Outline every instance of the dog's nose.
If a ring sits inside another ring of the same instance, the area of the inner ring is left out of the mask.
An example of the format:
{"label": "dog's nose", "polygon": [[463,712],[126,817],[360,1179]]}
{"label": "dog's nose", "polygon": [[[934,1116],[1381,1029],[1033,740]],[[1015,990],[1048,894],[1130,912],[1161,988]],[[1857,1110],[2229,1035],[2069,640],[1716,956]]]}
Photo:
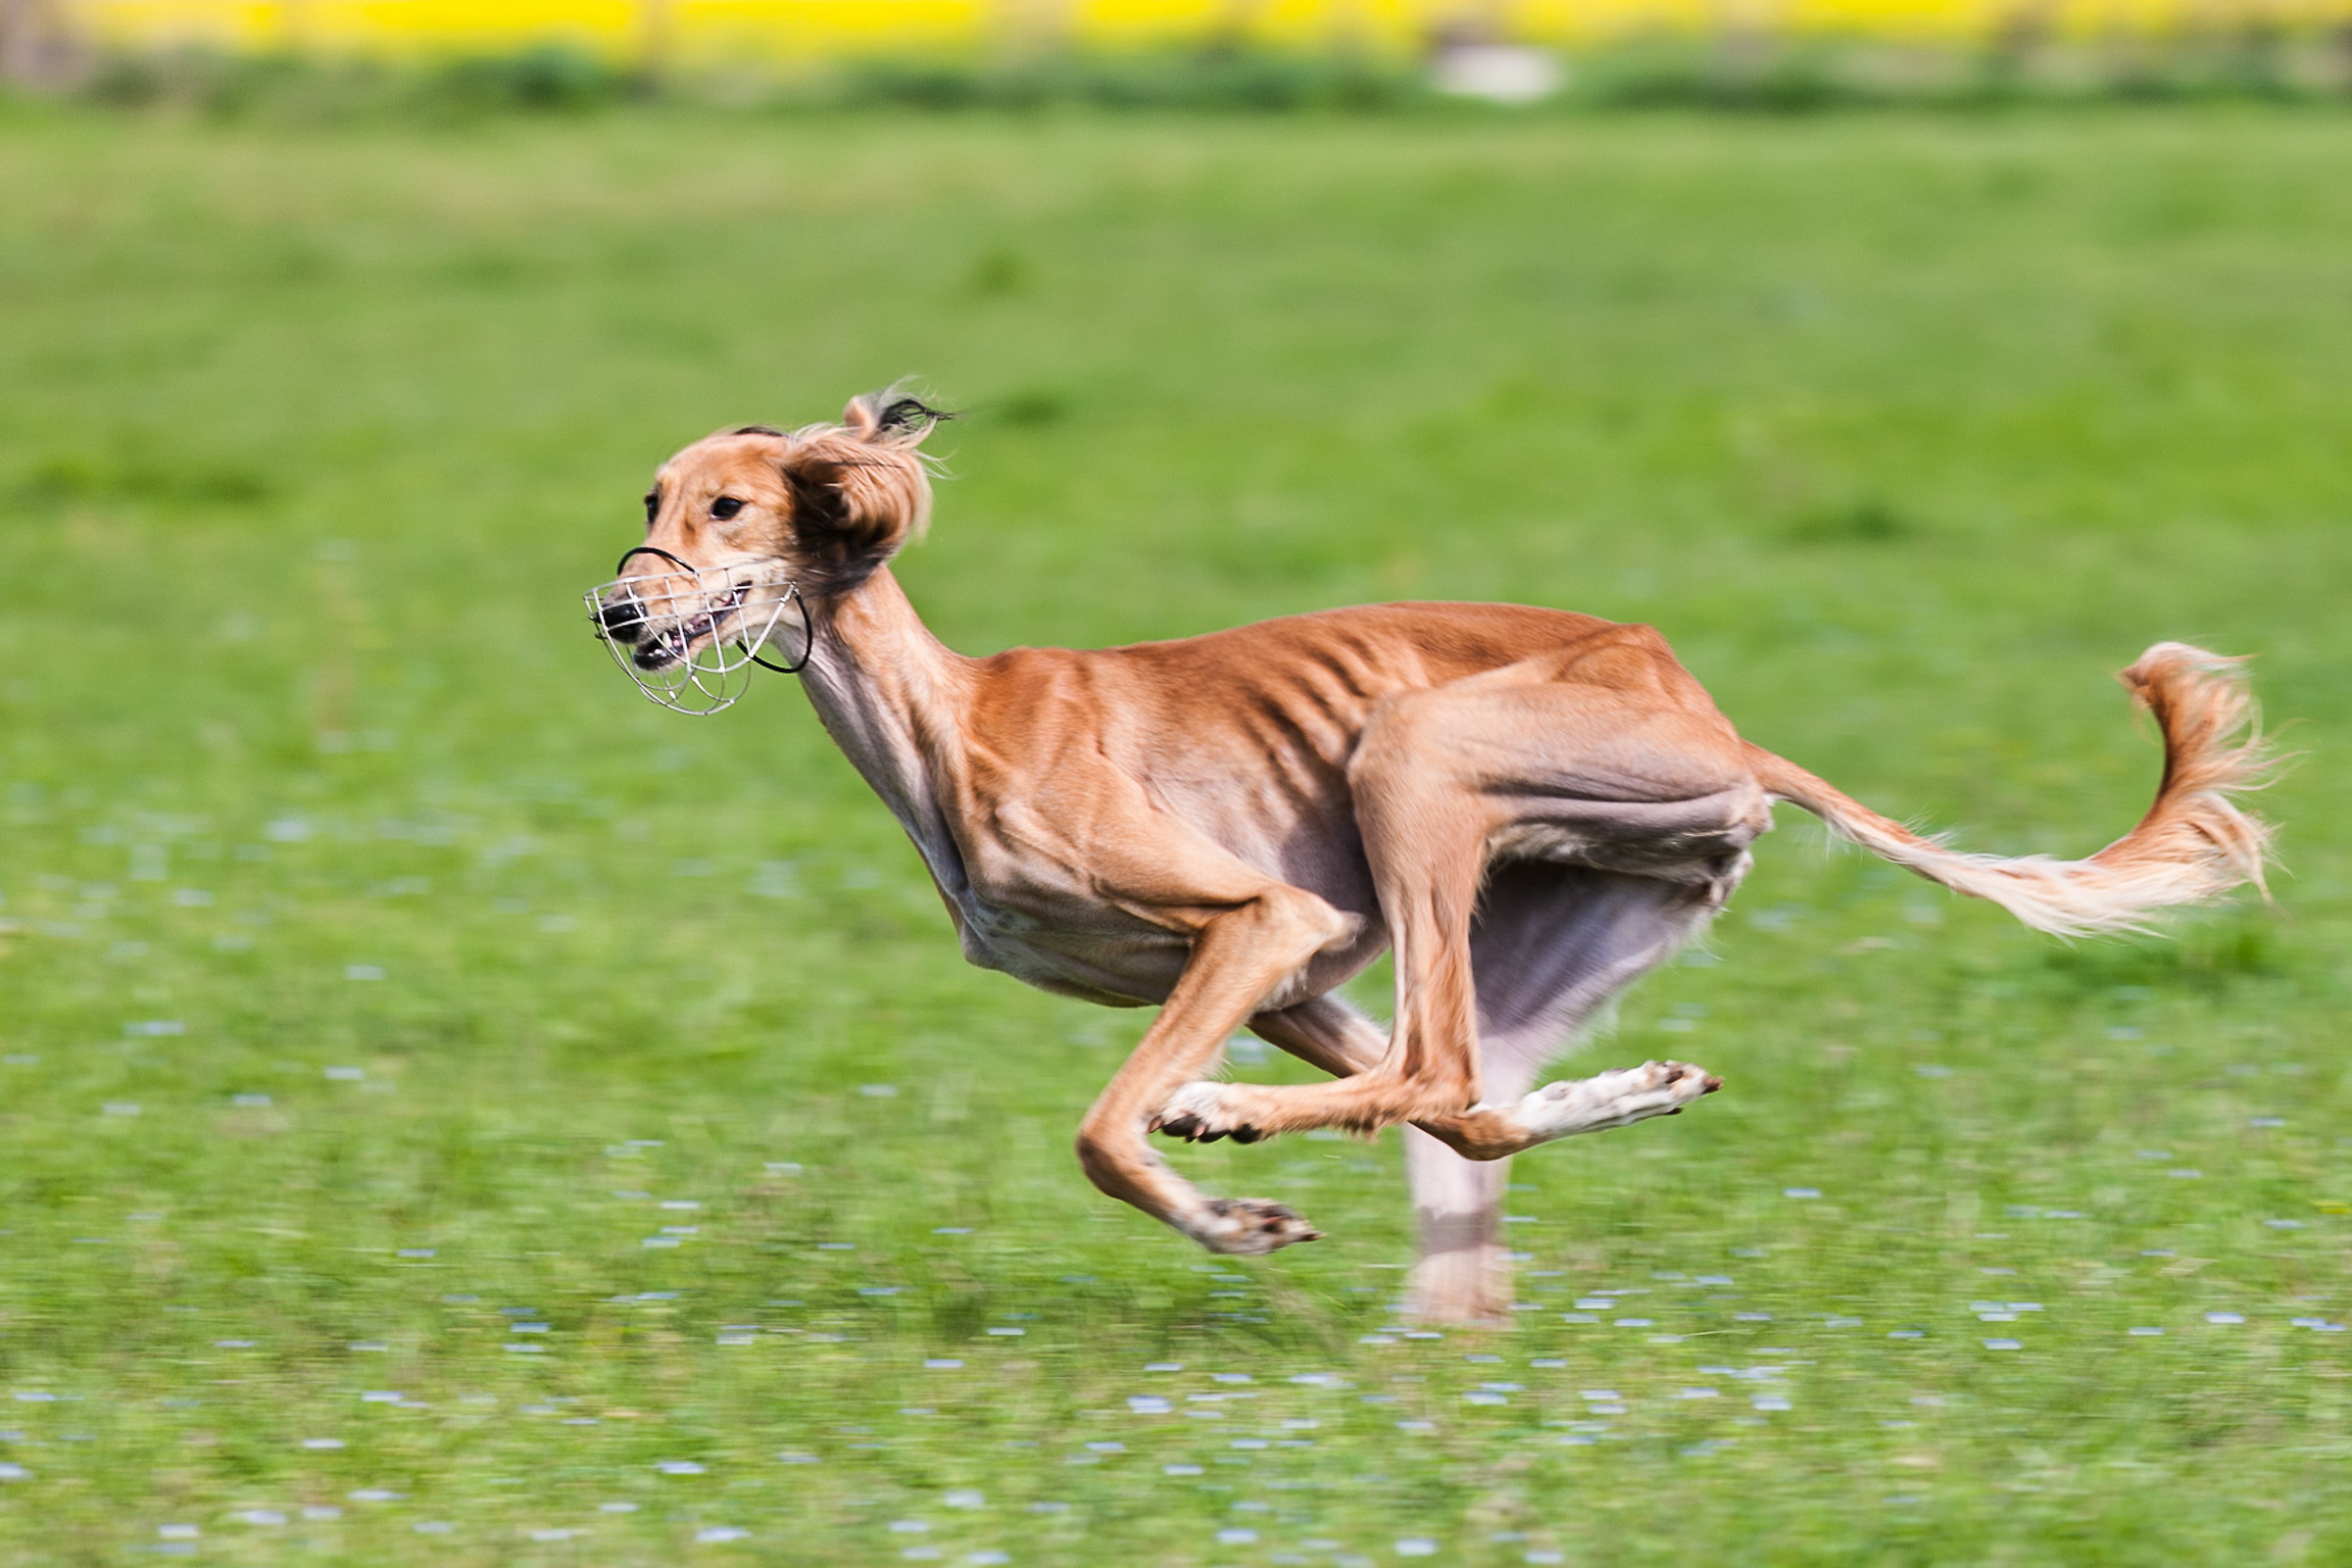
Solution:
{"label": "dog's nose", "polygon": [[626,644],[635,642],[646,622],[643,607],[632,597],[624,596],[599,606],[598,616],[604,634],[613,641]]}

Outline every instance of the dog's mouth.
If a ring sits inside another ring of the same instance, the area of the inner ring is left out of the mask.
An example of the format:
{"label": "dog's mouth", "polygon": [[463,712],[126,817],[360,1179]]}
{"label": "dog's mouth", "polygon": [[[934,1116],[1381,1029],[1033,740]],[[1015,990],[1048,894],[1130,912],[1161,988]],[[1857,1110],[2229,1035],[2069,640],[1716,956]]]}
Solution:
{"label": "dog's mouth", "polygon": [[[699,567],[662,552],[641,549],[622,559],[623,570],[637,554],[655,554],[675,569],[620,576],[584,596],[597,632],[619,665],[651,700],[675,710],[706,715],[732,705],[749,686],[751,664],[795,673],[807,661],[813,628],[797,583],[781,574],[781,563]],[[788,662],[778,663],[759,656],[773,640],[788,645]],[[791,637],[791,621],[798,618],[800,636]]]}
{"label": "dog's mouth", "polygon": [[[667,629],[638,638],[631,659],[637,667],[652,673],[687,661],[697,644],[718,636],[720,628],[737,615],[754,585],[740,582],[727,590],[715,601]],[[608,633],[616,641],[628,641],[608,621]],[[639,621],[640,633],[645,622]]]}

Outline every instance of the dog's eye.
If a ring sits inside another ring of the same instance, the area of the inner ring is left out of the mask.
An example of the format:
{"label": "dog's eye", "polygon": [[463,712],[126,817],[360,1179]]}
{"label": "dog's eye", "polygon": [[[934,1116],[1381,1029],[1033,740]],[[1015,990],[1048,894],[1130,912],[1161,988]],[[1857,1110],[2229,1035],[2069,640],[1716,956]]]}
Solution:
{"label": "dog's eye", "polygon": [[655,521],[660,506],[660,497],[658,492],[650,491],[643,498],[647,520],[649,526]]}
{"label": "dog's eye", "polygon": [[721,496],[712,503],[710,509],[710,516],[720,520],[731,519],[741,512],[745,504],[742,500],[727,496]]}

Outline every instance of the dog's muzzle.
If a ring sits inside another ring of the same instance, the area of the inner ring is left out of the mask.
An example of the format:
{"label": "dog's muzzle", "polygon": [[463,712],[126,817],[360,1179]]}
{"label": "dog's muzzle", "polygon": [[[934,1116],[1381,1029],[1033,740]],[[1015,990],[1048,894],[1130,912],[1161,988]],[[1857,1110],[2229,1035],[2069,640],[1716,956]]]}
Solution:
{"label": "dog's muzzle", "polygon": [[[798,585],[767,563],[697,568],[663,550],[640,546],[624,554],[615,569],[621,575],[584,595],[597,632],[618,664],[650,700],[677,711],[703,717],[732,706],[748,689],[752,664],[792,674],[805,667],[812,642],[812,623]],[[672,569],[630,575],[630,562],[640,556],[656,556]],[[784,646],[787,662],[778,664],[759,656],[773,643]]]}

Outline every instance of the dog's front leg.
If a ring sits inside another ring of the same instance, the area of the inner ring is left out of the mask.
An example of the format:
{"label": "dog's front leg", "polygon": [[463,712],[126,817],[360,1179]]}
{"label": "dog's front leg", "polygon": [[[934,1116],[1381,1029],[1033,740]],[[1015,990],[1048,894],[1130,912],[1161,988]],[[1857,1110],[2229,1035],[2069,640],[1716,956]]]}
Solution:
{"label": "dog's front leg", "polygon": [[1226,1039],[1318,953],[1353,934],[1357,922],[1312,895],[1281,884],[1270,884],[1256,896],[1203,919],[1197,931],[1186,969],[1155,1023],[1093,1106],[1081,1127],[1076,1147],[1084,1169],[1098,1188],[1153,1215],[1218,1253],[1259,1254],[1320,1235],[1291,1209],[1268,1200],[1209,1198],[1174,1171],[1148,1146],[1147,1136],[1173,1090],[1212,1067]]}

